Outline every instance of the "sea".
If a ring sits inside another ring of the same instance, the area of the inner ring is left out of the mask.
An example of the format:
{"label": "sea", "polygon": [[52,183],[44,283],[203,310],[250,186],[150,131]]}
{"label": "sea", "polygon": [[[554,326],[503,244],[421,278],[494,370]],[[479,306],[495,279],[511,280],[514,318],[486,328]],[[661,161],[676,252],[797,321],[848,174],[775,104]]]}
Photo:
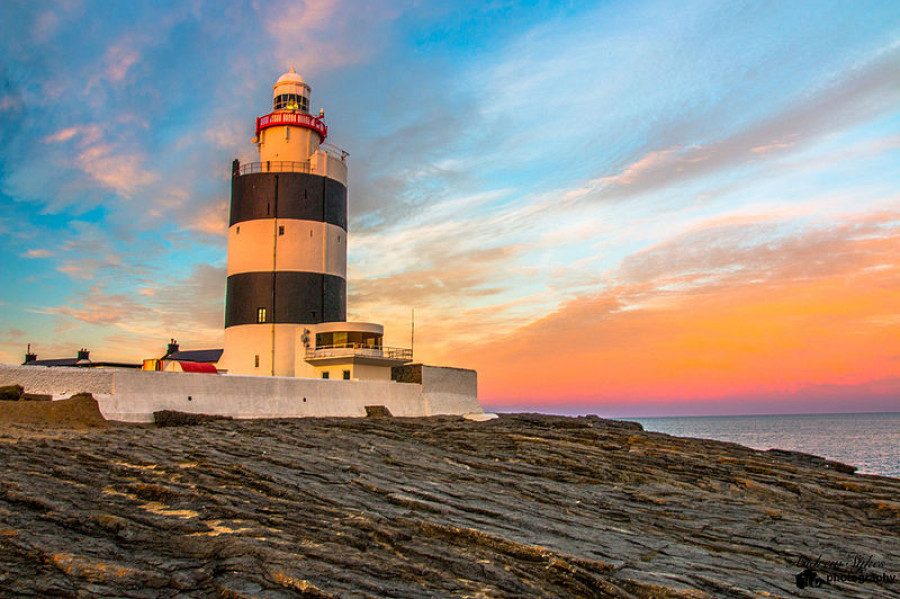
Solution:
{"label": "sea", "polygon": [[646,430],[665,433],[677,436],[712,439],[732,442],[756,449],[764,450],[774,448],[804,452],[855,466],[859,469],[858,473],[879,475],[900,478],[900,412],[892,413],[864,413],[842,414],[729,416],[627,418],[642,424]]}

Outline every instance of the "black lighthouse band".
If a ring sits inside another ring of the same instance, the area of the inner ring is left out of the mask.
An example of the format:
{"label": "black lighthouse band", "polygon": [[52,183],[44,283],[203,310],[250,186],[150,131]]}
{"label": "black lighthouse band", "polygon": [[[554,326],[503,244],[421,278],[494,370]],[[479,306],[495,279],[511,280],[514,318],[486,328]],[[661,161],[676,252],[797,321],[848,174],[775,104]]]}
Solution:
{"label": "black lighthouse band", "polygon": [[232,200],[229,226],[250,220],[272,218],[285,218],[315,221],[333,224],[347,231],[347,187],[335,179],[312,174],[283,172],[277,173],[266,172],[234,176],[232,183]]}
{"label": "black lighthouse band", "polygon": [[313,324],[346,320],[346,282],[343,278],[329,274],[289,271],[251,272],[232,275],[227,278],[227,285],[225,327],[249,324]]}

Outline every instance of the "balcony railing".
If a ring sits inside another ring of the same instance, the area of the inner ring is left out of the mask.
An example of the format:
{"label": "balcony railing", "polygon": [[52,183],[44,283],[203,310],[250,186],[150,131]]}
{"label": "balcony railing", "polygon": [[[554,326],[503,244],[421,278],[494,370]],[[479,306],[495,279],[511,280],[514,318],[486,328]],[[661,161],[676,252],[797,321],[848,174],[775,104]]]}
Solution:
{"label": "balcony railing", "polygon": [[357,344],[347,344],[343,345],[322,346],[312,349],[306,349],[306,360],[315,359],[341,357],[366,357],[408,361],[412,360],[412,350],[404,348],[380,347],[371,347],[361,346]]}
{"label": "balcony railing", "polygon": [[232,176],[240,176],[248,174],[272,172],[286,172],[309,173],[313,172],[308,162],[280,161],[266,161],[264,162],[255,162],[240,164],[237,172]]}

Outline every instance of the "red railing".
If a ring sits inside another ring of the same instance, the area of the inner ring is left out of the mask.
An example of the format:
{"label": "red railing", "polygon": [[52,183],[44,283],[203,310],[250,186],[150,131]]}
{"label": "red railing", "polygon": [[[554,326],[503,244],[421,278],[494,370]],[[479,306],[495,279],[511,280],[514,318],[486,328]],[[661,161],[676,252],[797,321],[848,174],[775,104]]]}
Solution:
{"label": "red railing", "polygon": [[320,117],[298,112],[291,111],[289,112],[274,112],[264,116],[257,118],[256,127],[257,137],[261,131],[269,127],[275,126],[292,125],[303,127],[316,131],[320,137],[320,141],[324,141],[327,136],[327,127]]}

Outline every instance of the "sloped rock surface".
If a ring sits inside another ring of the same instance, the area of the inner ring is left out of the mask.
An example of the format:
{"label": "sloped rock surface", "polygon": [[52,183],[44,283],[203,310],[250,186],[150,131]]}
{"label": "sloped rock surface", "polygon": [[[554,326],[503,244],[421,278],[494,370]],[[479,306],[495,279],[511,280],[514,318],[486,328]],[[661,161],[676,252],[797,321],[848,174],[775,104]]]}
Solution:
{"label": "sloped rock surface", "polygon": [[899,583],[838,582],[801,590],[795,584],[801,557],[838,560],[850,555],[875,556],[881,566],[867,566],[869,572],[900,574],[900,480],[858,475],[732,444],[647,433],[630,423],[533,415],[502,415],[498,420],[476,423],[454,418],[412,419],[315,419],[267,421],[221,421],[171,428],[120,426],[86,432],[68,431],[29,435],[19,430],[0,430],[0,594],[5,596],[198,597],[896,597]]}

